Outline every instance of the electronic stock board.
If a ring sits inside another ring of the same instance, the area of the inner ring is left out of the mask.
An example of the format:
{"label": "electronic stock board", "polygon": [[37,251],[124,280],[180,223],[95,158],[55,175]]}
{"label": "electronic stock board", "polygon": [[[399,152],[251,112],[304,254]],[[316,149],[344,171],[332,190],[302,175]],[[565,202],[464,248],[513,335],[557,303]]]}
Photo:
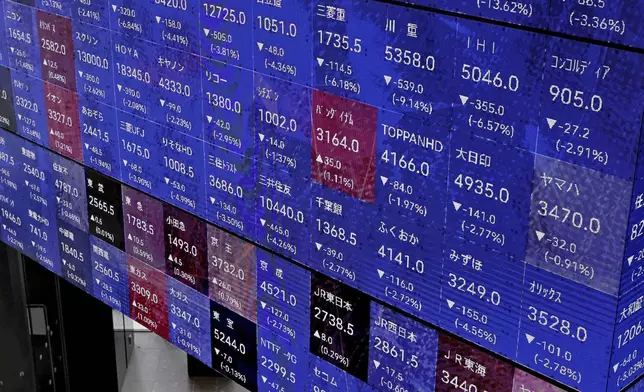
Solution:
{"label": "electronic stock board", "polygon": [[642,2],[634,0],[417,0],[415,4],[359,0],[0,0],[0,238],[58,275],[121,312],[251,391],[456,391],[473,392],[618,391],[635,381],[643,372],[644,174],[640,137],[644,102]]}

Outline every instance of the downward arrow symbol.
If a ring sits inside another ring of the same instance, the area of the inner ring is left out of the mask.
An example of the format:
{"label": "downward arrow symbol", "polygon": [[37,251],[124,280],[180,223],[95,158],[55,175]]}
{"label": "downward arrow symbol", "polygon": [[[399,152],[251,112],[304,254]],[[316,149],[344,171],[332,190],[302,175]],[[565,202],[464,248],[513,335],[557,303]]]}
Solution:
{"label": "downward arrow symbol", "polygon": [[324,59],[320,58],[317,58],[317,61],[320,67],[321,66],[324,64]]}
{"label": "downward arrow symbol", "polygon": [[540,231],[535,230],[535,233],[539,241],[541,241],[545,235],[545,233]]}
{"label": "downward arrow symbol", "polygon": [[459,97],[463,105],[464,105],[468,102],[469,98],[469,97],[463,95],[459,95]]}
{"label": "downward arrow symbol", "polygon": [[551,129],[556,125],[557,121],[557,120],[550,118],[546,118],[546,120],[550,129]]}
{"label": "downward arrow symbol", "polygon": [[377,269],[378,274],[380,278],[382,278],[384,274],[384,271],[383,271],[379,269]]}

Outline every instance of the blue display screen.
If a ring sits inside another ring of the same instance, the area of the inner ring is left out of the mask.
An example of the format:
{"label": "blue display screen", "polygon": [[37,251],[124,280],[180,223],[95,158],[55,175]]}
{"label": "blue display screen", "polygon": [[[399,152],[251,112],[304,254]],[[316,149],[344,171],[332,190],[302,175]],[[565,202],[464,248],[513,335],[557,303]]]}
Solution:
{"label": "blue display screen", "polygon": [[472,392],[621,391],[644,373],[642,306],[644,295],[644,144],[641,137],[644,103],[642,5],[635,0],[479,0],[475,1],[295,0],[62,0],[0,0],[0,239],[70,283],[131,318],[250,391],[458,391]]}

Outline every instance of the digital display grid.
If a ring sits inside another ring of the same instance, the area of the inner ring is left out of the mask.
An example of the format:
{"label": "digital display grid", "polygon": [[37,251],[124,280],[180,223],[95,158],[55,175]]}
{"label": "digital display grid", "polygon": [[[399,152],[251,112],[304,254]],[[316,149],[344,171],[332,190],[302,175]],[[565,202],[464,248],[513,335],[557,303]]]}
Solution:
{"label": "digital display grid", "polygon": [[636,1],[582,0],[558,4],[540,1],[422,3],[427,9],[374,1],[231,0],[196,2],[189,0],[0,1],[0,128],[0,219],[5,242],[252,391],[561,391],[524,368],[581,391],[619,391],[642,375],[642,295],[644,221],[640,137],[644,99],[640,10]]}

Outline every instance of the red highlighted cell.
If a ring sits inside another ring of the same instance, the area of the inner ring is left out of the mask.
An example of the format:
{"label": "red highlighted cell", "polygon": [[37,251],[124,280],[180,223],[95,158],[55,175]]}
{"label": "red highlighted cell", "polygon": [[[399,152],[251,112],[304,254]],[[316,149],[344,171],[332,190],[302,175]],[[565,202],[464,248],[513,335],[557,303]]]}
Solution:
{"label": "red highlighted cell", "polygon": [[166,273],[204,295],[208,295],[208,269],[206,239],[207,227],[205,222],[187,213],[165,203],[164,208],[164,220]]}
{"label": "red highlighted cell", "polygon": [[46,81],[64,87],[69,90],[76,91],[74,51],[72,27],[71,19],[41,11],[37,11],[38,31],[40,42],[40,51],[42,62],[42,78]]}
{"label": "red highlighted cell", "polygon": [[513,392],[564,392],[564,390],[553,385],[549,383],[519,369],[515,369],[514,379],[514,383]]}
{"label": "red highlighted cell", "polygon": [[168,301],[167,303],[167,278],[165,274],[132,257],[127,256],[130,297],[130,310],[131,318],[151,331],[164,338],[169,341]]}
{"label": "red highlighted cell", "polygon": [[122,191],[125,238],[125,247],[127,254],[133,256],[151,266],[160,270],[165,270],[163,203],[131,188],[123,186]]}
{"label": "red highlighted cell", "polygon": [[509,363],[494,357],[461,340],[444,334],[440,334],[438,352],[436,382],[436,392],[451,392],[456,390],[475,391],[512,392],[514,367]]}
{"label": "red highlighted cell", "polygon": [[256,323],[257,314],[256,248],[251,244],[233,235],[209,225],[208,230],[208,251],[210,290],[210,298],[222,305]]}
{"label": "red highlighted cell", "polygon": [[343,192],[361,200],[373,203],[375,196],[377,109],[367,105],[320,91],[314,90],[313,95],[312,169],[312,177],[314,181],[336,190]]}
{"label": "red highlighted cell", "polygon": [[79,117],[79,107],[77,95],[73,92],[52,84],[44,82],[44,87],[47,115],[47,122],[50,148],[59,153],[78,162],[82,162],[82,144]]}

